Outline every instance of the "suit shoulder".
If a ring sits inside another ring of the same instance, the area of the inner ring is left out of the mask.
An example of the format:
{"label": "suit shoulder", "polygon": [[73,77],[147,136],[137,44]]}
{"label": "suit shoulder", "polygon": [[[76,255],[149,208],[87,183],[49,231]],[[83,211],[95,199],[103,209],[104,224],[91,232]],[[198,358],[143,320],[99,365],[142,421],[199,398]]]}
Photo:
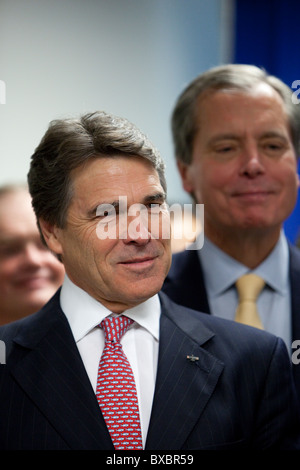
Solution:
{"label": "suit shoulder", "polygon": [[167,314],[178,324],[180,328],[192,331],[195,338],[200,336],[203,329],[211,331],[211,336],[215,336],[214,344],[218,346],[222,345],[226,347],[228,351],[232,348],[237,351],[244,348],[263,348],[265,347],[273,349],[277,343],[283,341],[274,335],[265,331],[230,320],[224,319],[216,316],[210,315],[204,312],[192,309],[174,302],[166,293],[160,293]]}
{"label": "suit shoulder", "polygon": [[20,334],[25,334],[29,341],[32,337],[36,336],[44,330],[45,331],[55,322],[62,312],[59,303],[59,293],[57,292],[45,305],[45,306],[35,313],[28,316],[24,317],[19,320],[0,326],[0,339],[8,344],[17,336]]}
{"label": "suit shoulder", "polygon": [[294,245],[290,244],[289,245],[289,251],[290,259],[291,269],[296,270],[300,272],[300,249]]}
{"label": "suit shoulder", "polygon": [[169,274],[171,274],[179,269],[179,270],[184,269],[187,265],[188,267],[191,263],[193,264],[199,261],[198,254],[197,256],[197,251],[193,250],[186,250],[172,254],[172,262]]}
{"label": "suit shoulder", "polygon": [[202,270],[200,260],[196,251],[184,250],[186,251],[179,252],[172,255],[172,261],[170,269],[167,275],[164,283],[164,287],[168,285],[176,285],[180,289],[185,287],[187,282],[188,284],[192,283],[193,284],[201,278],[202,278]]}

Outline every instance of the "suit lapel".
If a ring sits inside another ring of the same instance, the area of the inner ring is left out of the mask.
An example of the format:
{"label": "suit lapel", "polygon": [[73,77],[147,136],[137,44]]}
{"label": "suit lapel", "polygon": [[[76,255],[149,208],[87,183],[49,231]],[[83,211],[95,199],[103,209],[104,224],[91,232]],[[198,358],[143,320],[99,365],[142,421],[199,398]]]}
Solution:
{"label": "suit lapel", "polygon": [[28,324],[29,328],[16,337],[15,341],[18,345],[14,352],[19,357],[12,369],[12,373],[21,386],[71,449],[114,449],[100,410],[67,321],[59,305],[57,294],[47,307],[34,317]]}
{"label": "suit lapel", "polygon": [[300,284],[300,251],[295,247],[289,244],[290,258],[290,273],[291,291],[292,313],[292,319],[293,323],[292,327],[293,335],[293,339],[299,339],[300,337]]}
{"label": "suit lapel", "polygon": [[[300,278],[300,253],[299,249],[290,244],[289,246],[290,256],[290,272],[291,294],[292,325],[292,342],[300,339]],[[297,363],[293,365],[293,372],[296,388],[299,389],[300,385],[300,367]],[[292,354],[294,351],[292,348]]]}
{"label": "suit lapel", "polygon": [[[20,385],[56,431],[71,449],[94,449],[113,450],[113,446],[103,418],[67,321],[60,308],[58,293],[43,310],[33,317],[28,317],[27,326],[15,338],[16,346],[10,360],[11,372]],[[210,398],[215,388],[223,368],[222,362],[205,351],[202,346],[212,338],[213,334],[203,326],[198,313],[194,313],[171,302],[165,295],[161,294],[162,307],[159,356],[156,386],[150,423],[145,449],[165,449],[176,450],[182,447]],[[194,356],[197,361],[190,360],[186,356]]]}
{"label": "suit lapel", "polygon": [[211,339],[213,335],[201,322],[198,314],[182,308],[172,302],[162,294],[162,311],[160,331],[160,348],[155,392],[151,417],[146,445],[146,449],[155,450],[159,449],[178,450],[182,447],[213,393],[223,368],[223,363],[203,349],[202,345]]}

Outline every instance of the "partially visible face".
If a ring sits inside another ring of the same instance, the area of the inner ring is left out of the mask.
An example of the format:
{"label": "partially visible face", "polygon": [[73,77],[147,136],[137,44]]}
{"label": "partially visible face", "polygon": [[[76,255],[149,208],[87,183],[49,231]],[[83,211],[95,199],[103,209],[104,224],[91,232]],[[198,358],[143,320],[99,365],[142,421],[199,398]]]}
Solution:
{"label": "partially visible face", "polygon": [[[91,160],[72,172],[73,196],[67,215],[67,222],[65,228],[50,227],[41,220],[42,227],[46,228],[45,233],[49,246],[62,256],[66,271],[72,281],[112,311],[119,313],[144,301],[159,291],[168,272],[171,260],[170,239],[162,237],[161,229],[155,229],[155,239],[151,234],[151,223],[149,219],[153,210],[152,204],[159,205],[161,210],[159,217],[161,227],[162,218],[167,221],[169,216],[165,202],[165,195],[156,170],[144,159],[135,156],[102,157]],[[109,215],[99,215],[98,207],[105,204],[116,208],[116,234],[115,238],[99,236],[99,228],[109,220]],[[140,218],[137,212],[129,210],[134,205],[146,208],[146,217]],[[125,213],[120,214],[120,196],[127,202]],[[132,225],[137,229],[130,232]]]}
{"label": "partially visible face", "polygon": [[188,192],[193,193],[198,203],[204,203],[205,225],[205,233],[212,238],[218,233],[232,233],[232,229],[241,230],[271,230],[279,233],[282,223],[290,214],[296,203],[298,185],[297,164],[288,122],[283,103],[279,95],[267,85],[258,85],[251,93],[229,92],[217,91],[200,98],[198,104],[197,122],[199,129],[194,141],[192,162],[189,166],[179,164],[184,186]]}
{"label": "partially visible face", "polygon": [[20,190],[1,196],[0,201],[0,323],[6,323],[28,315],[40,309],[51,297],[62,283],[64,274],[64,267],[57,259],[41,242],[34,213],[31,204],[31,198],[27,191]]}

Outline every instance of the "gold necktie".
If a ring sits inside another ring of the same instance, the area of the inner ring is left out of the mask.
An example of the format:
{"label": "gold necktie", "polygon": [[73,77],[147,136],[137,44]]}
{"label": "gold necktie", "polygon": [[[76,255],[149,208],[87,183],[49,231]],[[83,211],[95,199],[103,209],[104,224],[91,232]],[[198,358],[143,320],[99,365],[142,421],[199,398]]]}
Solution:
{"label": "gold necktie", "polygon": [[264,280],[258,276],[254,274],[247,274],[242,276],[237,280],[236,285],[239,295],[239,303],[236,312],[235,320],[241,323],[247,324],[253,326],[257,328],[264,329],[258,313],[256,305],[256,301],[259,294],[263,288],[265,284]]}

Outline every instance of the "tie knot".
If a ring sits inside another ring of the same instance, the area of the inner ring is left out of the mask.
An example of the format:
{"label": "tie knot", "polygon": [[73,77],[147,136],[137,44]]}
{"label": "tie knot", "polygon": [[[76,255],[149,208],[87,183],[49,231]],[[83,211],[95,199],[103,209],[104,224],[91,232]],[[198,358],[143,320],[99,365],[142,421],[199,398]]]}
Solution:
{"label": "tie knot", "polygon": [[259,276],[255,274],[247,274],[240,277],[236,282],[236,286],[239,294],[240,300],[251,300],[256,301],[259,294],[265,285],[265,281]]}
{"label": "tie knot", "polygon": [[129,318],[120,314],[119,316],[108,316],[101,322],[100,326],[103,328],[105,336],[105,342],[119,342],[122,337],[128,329],[133,322],[134,321]]}

